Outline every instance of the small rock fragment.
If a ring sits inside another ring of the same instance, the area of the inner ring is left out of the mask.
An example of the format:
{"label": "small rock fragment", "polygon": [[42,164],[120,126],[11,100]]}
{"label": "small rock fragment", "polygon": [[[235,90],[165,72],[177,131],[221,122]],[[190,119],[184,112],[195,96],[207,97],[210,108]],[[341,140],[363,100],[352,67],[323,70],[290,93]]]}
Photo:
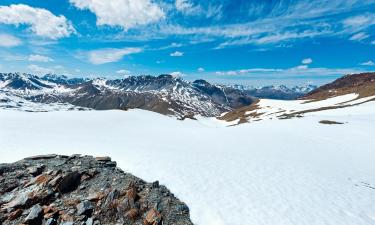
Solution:
{"label": "small rock fragment", "polygon": [[116,167],[117,165],[118,164],[114,161],[109,161],[111,162],[106,162],[106,164],[105,165],[109,167]]}
{"label": "small rock fragment", "polygon": [[38,204],[36,204],[31,208],[30,212],[26,218],[24,223],[36,225],[41,224],[42,217],[43,211],[42,207]]}
{"label": "small rock fragment", "polygon": [[103,156],[105,157],[95,157],[96,160],[100,162],[110,162],[111,160],[111,158],[107,156]]}
{"label": "small rock fragment", "polygon": [[56,219],[52,218],[50,218],[46,221],[45,225],[56,225],[57,223]]}
{"label": "small rock fragment", "polygon": [[162,220],[161,215],[157,210],[153,208],[154,209],[152,209],[148,211],[144,220],[144,224],[147,225],[156,225],[160,224],[161,220]]}
{"label": "small rock fragment", "polygon": [[62,175],[59,175],[57,176],[49,182],[49,186],[50,185],[53,187],[55,187],[60,180],[62,179]]}
{"label": "small rock fragment", "polygon": [[25,205],[30,201],[30,197],[25,193],[23,193],[17,196],[17,197],[7,204],[6,204],[2,207],[6,209],[10,208],[14,208],[21,207]]}
{"label": "small rock fragment", "polygon": [[93,218],[88,218],[85,223],[85,225],[93,225],[94,223],[94,222]]}
{"label": "small rock fragment", "polygon": [[152,183],[152,188],[159,188],[159,181],[156,181]]}
{"label": "small rock fragment", "polygon": [[85,215],[87,216],[92,214],[94,207],[94,206],[90,201],[86,200],[83,201],[77,205],[77,214],[80,215]]}
{"label": "small rock fragment", "polygon": [[135,220],[139,214],[139,213],[138,209],[134,208],[131,209],[127,212],[126,212],[125,216],[130,219],[133,220]]}
{"label": "small rock fragment", "polygon": [[74,222],[63,222],[61,223],[59,224],[61,225],[74,225]]}
{"label": "small rock fragment", "polygon": [[38,165],[31,167],[27,168],[28,173],[34,176],[40,175],[43,171],[45,167],[44,165]]}
{"label": "small rock fragment", "polygon": [[38,155],[25,158],[25,160],[34,160],[49,159],[54,158],[58,155],[54,154],[50,154],[48,155]]}
{"label": "small rock fragment", "polygon": [[114,189],[110,192],[109,192],[106,198],[104,203],[104,207],[106,207],[110,205],[113,201],[119,197],[120,193],[117,189]]}

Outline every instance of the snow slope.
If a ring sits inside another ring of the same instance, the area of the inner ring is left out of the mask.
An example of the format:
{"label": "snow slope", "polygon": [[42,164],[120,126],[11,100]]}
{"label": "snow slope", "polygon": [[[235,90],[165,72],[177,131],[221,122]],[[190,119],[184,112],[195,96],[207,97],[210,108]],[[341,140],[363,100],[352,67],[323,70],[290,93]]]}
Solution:
{"label": "snow slope", "polygon": [[[231,127],[222,126],[224,122],[211,119],[189,120],[181,121],[154,113],[140,110],[120,111],[81,111],[31,113],[7,110],[0,110],[0,153],[2,162],[11,162],[30,155],[51,153],[68,154],[78,153],[94,155],[110,155],[124,169],[149,181],[158,180],[165,185],[190,207],[193,222],[200,225],[237,225],[241,224],[256,225],[375,225],[375,138],[375,102],[371,102],[352,107],[311,113],[302,118],[285,120],[268,120]],[[332,120],[346,123],[342,125],[326,125],[317,123],[321,120]]]}
{"label": "snow slope", "polygon": [[[284,115],[292,113],[296,113],[300,112],[301,114],[305,111],[314,110],[319,112],[322,108],[329,107],[341,107],[346,106],[350,107],[357,104],[361,104],[368,101],[375,99],[375,96],[371,96],[363,98],[359,98],[359,94],[354,93],[333,97],[318,101],[304,100],[282,100],[262,99],[257,103],[257,107],[244,113],[248,117],[248,121],[251,122],[267,119],[276,119]],[[346,109],[343,111],[349,111],[352,109]],[[252,116],[255,112],[256,116]]]}

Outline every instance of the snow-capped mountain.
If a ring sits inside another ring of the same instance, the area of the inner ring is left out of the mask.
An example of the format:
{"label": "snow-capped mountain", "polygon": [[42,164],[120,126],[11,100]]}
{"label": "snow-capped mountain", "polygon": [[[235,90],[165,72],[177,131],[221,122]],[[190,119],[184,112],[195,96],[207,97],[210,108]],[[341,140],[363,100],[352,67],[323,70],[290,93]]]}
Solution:
{"label": "snow-capped mountain", "polygon": [[198,80],[193,82],[189,82],[169,75],[161,75],[157,77],[151,76],[144,76],[130,77],[125,79],[109,80],[101,78],[97,79],[70,79],[65,76],[47,75],[40,77],[31,74],[13,73],[0,73],[0,89],[2,105],[9,107],[9,102],[13,102],[14,107],[25,105],[25,101],[28,105],[45,103],[64,104],[69,108],[74,106],[84,108],[101,110],[116,109],[126,110],[133,108],[138,108],[152,111],[168,115],[173,115],[181,117],[198,115],[207,116],[217,116],[225,112],[251,104],[255,99],[243,91],[230,87],[213,85],[203,80]]}
{"label": "snow-capped mountain", "polygon": [[289,87],[288,87],[284,85],[276,86],[268,86],[254,87],[242,85],[232,85],[232,87],[241,90],[250,95],[259,98],[271,99],[286,100],[293,100],[303,96],[308,93],[316,89],[318,87],[314,85],[297,86]]}

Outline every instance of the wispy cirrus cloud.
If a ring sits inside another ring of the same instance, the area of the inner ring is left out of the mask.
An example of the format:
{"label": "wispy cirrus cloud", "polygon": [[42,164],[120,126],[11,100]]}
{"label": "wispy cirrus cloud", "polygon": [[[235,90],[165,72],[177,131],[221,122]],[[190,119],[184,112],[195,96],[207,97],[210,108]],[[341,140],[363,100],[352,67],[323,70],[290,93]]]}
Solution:
{"label": "wispy cirrus cloud", "polygon": [[132,47],[128,48],[107,48],[89,51],[87,52],[79,52],[77,56],[77,58],[85,59],[86,60],[95,65],[99,65],[108,63],[117,62],[121,60],[125,55],[129,55],[138,53],[142,52],[142,48],[137,48]]}
{"label": "wispy cirrus cloud", "polygon": [[218,77],[225,78],[248,79],[284,79],[303,78],[307,78],[322,79],[328,77],[337,77],[348,74],[354,74],[364,72],[366,72],[366,70],[358,68],[328,68],[320,67],[310,68],[305,65],[301,65],[294,67],[285,69],[277,68],[263,68],[245,69],[237,70],[221,71],[217,71],[213,73],[208,72],[207,74],[212,74]]}
{"label": "wispy cirrus cloud", "polygon": [[54,69],[48,68],[33,64],[31,64],[27,66],[28,69],[34,73],[38,75],[46,75],[44,74],[54,73],[55,71]]}
{"label": "wispy cirrus cloud", "polygon": [[360,63],[360,65],[365,66],[375,66],[375,62],[374,62],[371,60],[368,61]]}
{"label": "wispy cirrus cloud", "polygon": [[123,69],[119,70],[117,70],[116,73],[122,75],[130,75],[131,73],[131,71]]}
{"label": "wispy cirrus cloud", "polygon": [[47,56],[45,56],[37,54],[34,55],[34,54],[30,55],[29,54],[28,61],[37,62],[50,62],[54,61],[53,59]]}
{"label": "wispy cirrus cloud", "polygon": [[22,41],[18,38],[15,36],[7,34],[0,34],[0,47],[13,47],[18,46],[22,44]]}

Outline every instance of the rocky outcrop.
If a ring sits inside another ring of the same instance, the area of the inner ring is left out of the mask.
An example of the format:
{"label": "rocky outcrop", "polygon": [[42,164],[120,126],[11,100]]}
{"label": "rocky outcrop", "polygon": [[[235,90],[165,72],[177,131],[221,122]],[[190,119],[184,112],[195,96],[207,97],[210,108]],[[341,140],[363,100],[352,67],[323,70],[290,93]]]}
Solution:
{"label": "rocky outcrop", "polygon": [[175,197],[169,190],[158,182],[148,183],[116,167],[116,163],[108,157],[98,157],[74,155],[70,156],[46,155],[32,157],[10,164],[0,164],[0,225],[27,224],[33,225],[76,224],[82,225],[117,224],[124,224],[155,225],[159,224],[192,225],[189,216],[189,208]]}

